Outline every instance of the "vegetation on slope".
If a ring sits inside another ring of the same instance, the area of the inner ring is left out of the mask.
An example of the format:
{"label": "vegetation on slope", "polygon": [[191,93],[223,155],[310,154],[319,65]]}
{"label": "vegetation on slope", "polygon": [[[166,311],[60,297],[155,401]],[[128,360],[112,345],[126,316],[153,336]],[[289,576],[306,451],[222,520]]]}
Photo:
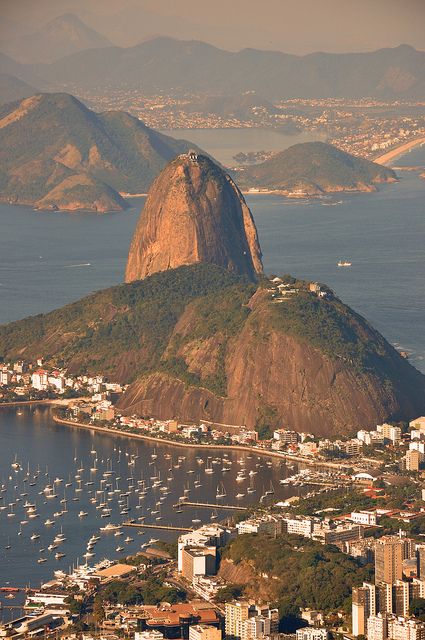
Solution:
{"label": "vegetation on slope", "polygon": [[[48,196],[70,176],[87,174],[90,178],[106,184],[113,190],[134,193],[146,192],[152,181],[170,159],[194,146],[188,142],[174,139],[151,130],[136,118],[122,112],[109,112],[97,114],[87,108],[73,96],[66,94],[38,94],[22,101],[0,106],[0,199],[18,203],[35,203]],[[63,204],[59,193],[58,207]]]}
{"label": "vegetation on slope", "polygon": [[371,578],[372,568],[368,566],[361,566],[357,560],[341,552],[335,546],[327,546],[298,536],[286,534],[275,538],[264,534],[243,534],[232,540],[223,552],[222,557],[236,564],[247,562],[254,569],[257,579],[253,588],[249,583],[244,585],[245,592],[250,596],[250,588],[266,593],[279,606],[282,619],[288,616],[288,612],[296,616],[297,610],[307,607],[327,611],[343,608],[349,611],[351,587]]}
{"label": "vegetation on slope", "polygon": [[376,364],[376,356],[385,356],[387,346],[385,340],[378,334],[372,331],[362,318],[336,298],[327,299],[319,298],[307,292],[302,292],[281,304],[275,305],[272,310],[272,326],[277,330],[294,335],[298,338],[311,344],[319,349],[333,359],[338,359],[344,361],[357,371],[362,372]]}
{"label": "vegetation on slope", "polygon": [[[0,327],[0,354],[4,357],[19,357],[34,358],[41,355],[54,366],[69,366],[81,372],[103,372],[128,383],[140,376],[157,371],[163,371],[193,386],[203,385],[217,395],[226,395],[226,381],[224,363],[228,341],[238,334],[252,313],[247,305],[257,286],[215,265],[209,264],[196,264],[155,274],[143,280],[103,290],[53,312],[32,317]],[[306,291],[302,292],[281,304],[273,304],[267,300],[261,303],[261,308],[266,310],[266,324],[258,327],[263,336],[270,330],[292,335],[358,372],[371,370],[380,372],[384,381],[385,360],[389,346],[363,319],[336,299],[320,299]],[[185,354],[186,347],[215,339],[217,348],[214,370],[206,374],[191,367]],[[190,311],[190,324],[185,330],[175,327],[184,310]],[[253,327],[258,320],[253,316]]]}
{"label": "vegetation on slope", "polygon": [[253,187],[261,187],[280,190],[289,190],[302,189],[312,193],[329,192],[347,189],[351,190],[366,189],[372,189],[374,183],[394,180],[396,176],[392,170],[364,159],[356,157],[333,146],[322,142],[309,142],[294,145],[279,153],[260,164],[251,166],[238,173],[238,181],[241,185]]}
{"label": "vegetation on slope", "polygon": [[[231,332],[237,317],[241,313],[240,308],[234,311],[235,319],[231,310],[225,310],[227,300],[234,298],[239,301],[251,291],[252,287],[246,281],[215,265],[198,264],[156,274],[144,280],[103,290],[48,314],[32,317],[0,327],[0,352],[5,358],[22,353],[24,358],[43,354],[47,361],[58,366],[74,364],[82,371],[99,371],[116,376],[121,357],[129,362],[122,379],[128,383],[139,375],[173,367],[172,357],[161,360],[175,325],[187,305],[194,299],[199,299],[200,311],[204,305],[204,318],[208,315],[207,307],[216,297],[219,301],[217,318],[210,319],[210,330],[221,327],[225,329],[228,321]],[[206,331],[201,319],[199,323],[198,336]]]}

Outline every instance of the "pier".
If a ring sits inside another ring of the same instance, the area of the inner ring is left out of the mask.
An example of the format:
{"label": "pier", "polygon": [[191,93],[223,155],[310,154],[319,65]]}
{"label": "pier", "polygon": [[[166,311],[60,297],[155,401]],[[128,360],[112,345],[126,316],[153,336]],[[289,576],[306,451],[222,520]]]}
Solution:
{"label": "pier", "polygon": [[148,524],[131,522],[127,521],[122,523],[122,525],[127,527],[142,528],[149,529],[166,530],[182,532],[189,532],[193,531],[193,528],[187,527],[181,527],[170,525]]}
{"label": "pier", "polygon": [[182,501],[173,505],[173,508],[189,507],[196,508],[221,509],[230,510],[245,511],[249,508],[247,507],[235,505],[222,504],[212,503],[194,502],[186,501]]}

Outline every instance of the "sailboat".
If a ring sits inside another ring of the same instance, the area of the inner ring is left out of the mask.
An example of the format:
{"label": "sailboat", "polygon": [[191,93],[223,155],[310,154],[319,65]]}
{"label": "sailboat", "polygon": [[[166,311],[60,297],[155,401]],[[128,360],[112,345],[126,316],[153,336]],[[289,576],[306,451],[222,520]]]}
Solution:
{"label": "sailboat", "polygon": [[217,500],[219,498],[223,498],[227,495],[226,492],[223,482],[221,482],[217,487],[216,496]]}

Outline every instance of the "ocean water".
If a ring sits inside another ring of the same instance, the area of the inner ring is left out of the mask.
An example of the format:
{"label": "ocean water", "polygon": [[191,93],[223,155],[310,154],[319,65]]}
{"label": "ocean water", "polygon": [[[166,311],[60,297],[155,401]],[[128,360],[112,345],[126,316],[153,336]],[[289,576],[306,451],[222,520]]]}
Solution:
{"label": "ocean water", "polygon": [[[248,195],[247,199],[257,225],[267,273],[291,273],[298,277],[326,282],[348,304],[368,319],[390,341],[411,354],[411,362],[425,372],[425,181],[415,172],[400,172],[400,183],[382,186],[376,194],[339,194],[328,201],[296,201],[269,195]],[[35,212],[29,207],[0,206],[0,323],[51,310],[94,291],[122,282],[129,243],[145,198],[132,199],[133,208],[125,212],[101,215],[86,213]],[[350,268],[337,268],[338,259],[349,259],[354,265]]]}
{"label": "ocean water", "polygon": [[[415,172],[400,172],[400,182],[383,186],[375,194],[342,194],[325,201],[291,201],[275,196],[249,195],[247,200],[257,223],[267,273],[291,273],[298,277],[326,282],[346,302],[363,315],[394,344],[410,353],[411,362],[425,373],[425,181]],[[100,468],[111,457],[128,486],[130,476],[149,478],[152,460],[150,445],[121,440],[55,425],[47,408],[0,409],[0,483],[4,483],[3,504],[15,503],[15,517],[7,517],[7,510],[0,510],[0,583],[26,584],[30,579],[33,585],[50,576],[54,568],[66,568],[82,556],[88,538],[104,521],[89,500],[90,486],[86,485],[78,503],[73,501],[75,485],[68,492],[68,512],[59,518],[55,530],[62,524],[67,540],[63,548],[67,556],[58,562],[49,554],[47,563],[37,564],[41,548],[46,548],[54,534],[42,524],[55,508],[64,491],[62,483],[52,504],[38,493],[49,479],[74,477],[83,459],[84,481],[91,481],[88,470],[91,449],[97,451]],[[0,324],[51,310],[94,291],[122,282],[129,243],[145,198],[132,199],[132,208],[126,212],[100,215],[86,213],[36,212],[29,207],[0,206]],[[193,497],[214,498],[218,480],[224,480],[230,503],[236,499],[235,473],[241,456],[229,453],[233,463],[231,472],[222,474],[217,470],[211,478],[199,466],[192,451],[178,469],[173,470],[169,494],[161,507],[165,522],[186,525],[212,515],[197,509],[178,515],[170,508],[188,477]],[[246,460],[247,470],[262,464],[253,480],[257,492],[248,496],[245,483],[242,501],[256,500],[272,477],[275,486],[289,471],[275,462],[270,467],[255,458]],[[103,537],[96,549],[96,561],[105,556],[118,557],[117,546],[125,546],[125,551],[133,552],[149,537],[172,539],[176,534],[155,532],[139,536],[127,532],[135,541],[122,545],[121,538]],[[29,462],[32,473],[39,465],[40,475],[36,486],[27,491],[23,471],[15,474],[10,465],[16,453],[25,470]],[[22,536],[18,536],[19,524],[23,517],[22,492],[37,503],[41,517],[22,526]],[[168,474],[169,462],[165,455],[169,452],[175,460],[182,450],[161,448],[157,466],[162,476]],[[421,149],[398,161],[398,165],[425,164],[425,151]],[[150,493],[143,508],[148,512],[157,501],[155,494]],[[351,269],[337,268],[338,259],[347,259],[353,262]],[[191,480],[199,474],[204,488],[196,491]],[[231,139],[214,140],[217,147],[231,147]],[[140,455],[132,469],[127,467],[131,454]],[[131,494],[131,516],[137,516],[135,497]],[[112,522],[120,518],[114,502]],[[258,142],[258,148],[269,148],[264,138]],[[30,541],[31,532],[40,533],[40,539]],[[88,517],[78,518],[80,508],[88,512]],[[288,495],[282,485],[276,496]],[[252,148],[252,140],[248,140],[246,149]]]}
{"label": "ocean water", "polygon": [[289,134],[272,129],[251,128],[239,129],[225,128],[227,129],[188,129],[164,130],[160,132],[175,138],[189,140],[206,151],[225,166],[232,167],[236,164],[233,156],[239,152],[262,151],[282,151],[295,144],[319,140],[325,141],[326,134],[320,131]]}
{"label": "ocean water", "polygon": [[[191,502],[217,503],[244,506],[258,501],[272,483],[275,500],[305,493],[309,488],[279,484],[279,480],[296,473],[296,465],[289,467],[279,460],[245,453],[178,448],[159,444],[154,447],[149,443],[58,425],[51,420],[51,409],[46,407],[0,408],[0,586],[38,586],[40,581],[51,577],[55,569],[67,569],[77,562],[84,563],[87,542],[93,534],[101,536],[88,563],[98,562],[105,557],[116,558],[134,553],[150,539],[174,540],[179,533],[170,530],[124,528],[122,537],[98,532],[109,522],[115,524],[145,516],[146,523],[184,527],[196,527],[202,521],[209,521],[213,512],[211,508],[185,507],[179,514],[173,507],[184,493]],[[61,529],[67,540],[57,548],[49,551],[48,547]],[[35,506],[39,517],[29,520],[25,506],[26,501]],[[112,511],[110,517],[101,517],[102,510],[96,507],[104,500]],[[231,511],[225,509],[216,511],[220,520],[231,515]],[[48,498],[44,488],[49,484],[54,487],[54,497]],[[225,489],[226,497],[216,499],[217,486]],[[246,471],[244,480],[236,481],[237,474],[243,467]],[[22,466],[18,472],[10,466],[16,458]],[[162,479],[161,488],[152,486],[154,477]],[[120,514],[121,508],[127,504],[128,498],[129,515]],[[146,496],[140,495],[141,480],[145,482]],[[56,551],[66,554],[60,559],[54,559]],[[47,518],[55,522],[52,526],[45,526]],[[0,594],[0,603],[11,604]],[[119,505],[120,493],[128,494]],[[114,475],[107,477],[104,473],[110,469]],[[213,468],[212,474],[204,472],[207,467]],[[46,562],[38,564],[38,558],[45,558]],[[8,620],[8,610],[3,610],[3,615]],[[124,542],[127,535],[133,540]],[[97,504],[90,502],[95,496]],[[78,516],[81,510],[87,515]]]}

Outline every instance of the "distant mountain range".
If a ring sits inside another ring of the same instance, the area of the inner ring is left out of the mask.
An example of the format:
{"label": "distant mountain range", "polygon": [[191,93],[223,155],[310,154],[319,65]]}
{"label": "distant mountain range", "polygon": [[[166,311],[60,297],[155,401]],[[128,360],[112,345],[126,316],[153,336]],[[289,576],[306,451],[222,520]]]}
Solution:
{"label": "distant mountain range", "polygon": [[377,183],[396,181],[396,174],[390,169],[365,159],[356,157],[333,146],[322,142],[308,142],[294,145],[259,164],[248,167],[234,173],[240,186],[247,188],[253,187],[288,192],[299,191],[308,195],[319,195],[324,193],[344,191],[375,191]]}
{"label": "distant mountain range", "polygon": [[0,105],[22,99],[33,95],[38,91],[34,87],[14,76],[5,73],[0,74]]}
{"label": "distant mountain range", "polygon": [[70,12],[57,17],[33,32],[15,37],[1,44],[2,51],[21,63],[48,63],[59,59],[70,54],[85,50],[111,46],[111,42],[105,37],[86,25],[80,18]]}
{"label": "distant mountain range", "polygon": [[174,139],[156,132],[125,112],[108,112],[97,114],[87,108],[70,94],[38,94],[28,98],[0,107],[0,200],[18,204],[30,204],[42,208],[110,210],[123,208],[127,205],[118,192],[145,193],[153,180],[168,161],[195,146],[186,141]]}
{"label": "distant mountain range", "polygon": [[181,41],[170,38],[159,37],[130,48],[110,47],[93,49],[69,55],[49,65],[31,65],[22,70],[26,77],[0,66],[2,72],[10,73],[29,82],[28,74],[41,78],[53,88],[69,83],[86,88],[94,85],[98,87],[119,86],[136,87],[146,92],[168,92],[180,91],[234,95],[253,90],[268,100],[296,97],[312,98],[337,97],[359,97],[370,96],[389,99],[425,97],[425,53],[406,45],[364,53],[332,54],[322,52],[299,56],[279,52],[245,49],[238,52],[229,52],[205,43],[196,41]]}

